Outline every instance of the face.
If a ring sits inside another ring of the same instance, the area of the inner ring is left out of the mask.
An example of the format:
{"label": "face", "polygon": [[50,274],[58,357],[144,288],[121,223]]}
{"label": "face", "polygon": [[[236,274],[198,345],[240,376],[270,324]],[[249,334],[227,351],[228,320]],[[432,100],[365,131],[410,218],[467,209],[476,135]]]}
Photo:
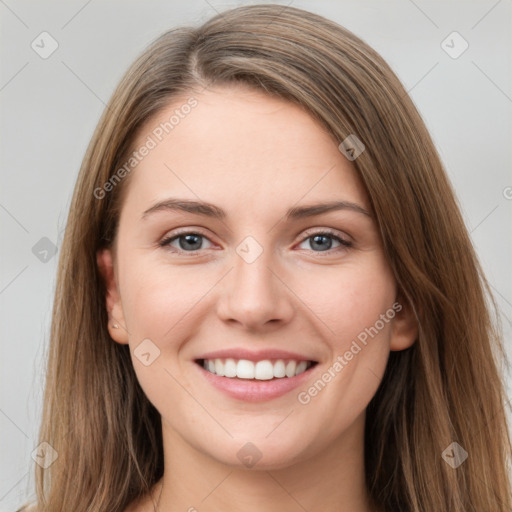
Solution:
{"label": "face", "polygon": [[[353,164],[339,151],[336,141],[311,117],[298,106],[251,90],[236,87],[214,89],[195,96],[198,104],[158,141],[154,133],[187,99],[175,102],[148,122],[138,136],[137,149],[151,136],[157,143],[140,162],[129,178],[114,249],[101,251],[97,257],[108,287],[107,306],[111,320],[121,327],[109,331],[115,342],[129,344],[136,375],[146,395],[162,416],[164,434],[217,461],[233,465],[247,464],[247,455],[259,458],[258,468],[280,468],[311,457],[331,447],[359,423],[383,375],[390,350],[402,350],[413,343],[416,329],[402,304],[397,303],[397,288],[383,249],[367,196]],[[326,204],[338,207],[327,209],[309,207]]]}

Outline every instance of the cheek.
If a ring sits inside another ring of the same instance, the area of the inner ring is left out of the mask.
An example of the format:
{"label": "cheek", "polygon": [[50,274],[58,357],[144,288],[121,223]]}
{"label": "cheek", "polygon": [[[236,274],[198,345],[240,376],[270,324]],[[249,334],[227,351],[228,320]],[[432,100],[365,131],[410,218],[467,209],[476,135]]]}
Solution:
{"label": "cheek", "polygon": [[316,290],[321,288],[322,293],[310,294],[309,306],[328,328],[325,340],[329,344],[330,360],[325,363],[315,382],[308,388],[301,389],[297,397],[300,404],[310,411],[317,408],[331,419],[332,430],[331,435],[335,435],[339,426],[348,423],[365,408],[375,393],[385,370],[390,348],[392,322],[395,315],[394,305],[396,294],[395,281],[387,265],[381,260],[374,259],[371,264],[358,266],[346,266],[330,279],[324,279],[319,276],[309,276],[304,286],[316,283]]}
{"label": "cheek", "polygon": [[206,270],[199,270],[199,267],[167,266],[147,264],[143,265],[132,261],[124,276],[123,287],[123,311],[128,329],[135,342],[137,337],[150,337],[157,343],[167,343],[169,339],[176,339],[181,328],[187,323],[185,319],[190,315],[208,292],[216,283],[216,276]]}
{"label": "cheek", "polygon": [[[190,410],[190,414],[174,422],[178,424],[196,413],[182,387],[184,367],[176,365],[181,348],[193,334],[198,321],[196,317],[201,300],[215,283],[215,277],[204,272],[165,265],[149,264],[141,257],[139,261],[134,258],[125,263],[123,278],[123,311],[129,335],[129,342],[133,366],[139,383],[150,402],[166,417],[172,417],[175,410],[182,409]],[[145,353],[150,354],[144,361]]]}
{"label": "cheek", "polygon": [[392,324],[395,313],[394,307],[396,292],[395,282],[390,270],[383,260],[375,259],[370,264],[345,268],[336,274],[336,278],[322,281],[324,293],[310,306],[318,311],[318,315],[330,329],[329,339],[331,358],[318,373],[316,380],[309,383],[310,387],[299,390],[297,398],[304,412],[322,411],[323,422],[318,424],[326,439],[332,439],[351,423],[365,409],[378,388],[387,363],[389,352]]}
{"label": "cheek", "polygon": [[[394,279],[386,263],[376,259],[365,265],[348,265],[329,275],[320,272],[309,275],[302,288],[303,296],[308,298],[307,303],[310,308],[329,329],[332,346],[337,352],[346,350],[352,340],[379,321],[378,326],[383,335],[389,334],[390,322],[381,325],[380,315],[384,314],[394,303],[396,292]],[[310,292],[316,290],[315,294]]]}

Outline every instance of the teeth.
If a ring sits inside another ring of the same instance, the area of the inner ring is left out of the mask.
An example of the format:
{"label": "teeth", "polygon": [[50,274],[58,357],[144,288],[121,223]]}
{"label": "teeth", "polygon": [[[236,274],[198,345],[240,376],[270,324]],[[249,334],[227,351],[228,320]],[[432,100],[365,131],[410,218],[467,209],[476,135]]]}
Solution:
{"label": "teeth", "polygon": [[254,378],[258,380],[269,380],[274,378],[273,371],[273,365],[269,360],[264,360],[256,363],[254,370]]}
{"label": "teeth", "polygon": [[233,378],[237,376],[237,364],[235,360],[233,359],[226,359],[225,363],[224,364],[224,376],[231,378]]}
{"label": "teeth", "polygon": [[223,360],[217,359],[215,361],[215,373],[220,376],[224,376],[224,365],[222,361]]}
{"label": "teeth", "polygon": [[297,366],[295,371],[295,375],[298,375],[304,372],[307,368],[307,362],[305,361],[301,361]]}
{"label": "teeth", "polygon": [[274,363],[273,368],[273,375],[277,378],[282,378],[286,376],[286,369],[284,361],[280,360],[279,360]]}
{"label": "teeth", "polygon": [[287,377],[291,377],[295,376],[295,372],[297,364],[295,361],[289,361],[286,366],[285,372]]}
{"label": "teeth", "polygon": [[301,374],[311,367],[312,361],[299,361],[291,360],[287,361],[281,360],[277,360],[273,362],[269,360],[262,360],[255,363],[252,361],[242,359],[236,360],[230,358],[226,359],[203,360],[203,365],[204,369],[219,376],[231,378],[266,380],[270,380],[274,378],[289,378]]}
{"label": "teeth", "polygon": [[[254,379],[255,377],[254,373],[255,369],[255,365],[252,361],[244,360],[239,360],[237,364],[237,377],[247,379]],[[222,361],[216,358],[216,365],[219,360],[222,366]]]}

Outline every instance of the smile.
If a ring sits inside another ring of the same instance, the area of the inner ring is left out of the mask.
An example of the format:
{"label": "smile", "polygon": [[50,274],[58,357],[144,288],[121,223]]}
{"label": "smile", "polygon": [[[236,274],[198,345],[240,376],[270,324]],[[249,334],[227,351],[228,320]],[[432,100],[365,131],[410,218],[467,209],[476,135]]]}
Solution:
{"label": "smile", "polygon": [[241,359],[226,358],[226,359],[217,358],[213,359],[203,359],[196,361],[199,364],[207,371],[220,377],[254,380],[266,380],[288,378],[294,377],[303,373],[316,364],[314,361],[296,360],[287,360],[279,359],[274,361],[267,359],[256,361]]}
{"label": "smile", "polygon": [[230,398],[245,402],[262,402],[275,399],[288,394],[300,386],[305,386],[308,381],[313,378],[312,373],[318,365],[317,361],[282,358],[276,359],[240,359],[221,357],[197,358],[194,365],[206,383]]}

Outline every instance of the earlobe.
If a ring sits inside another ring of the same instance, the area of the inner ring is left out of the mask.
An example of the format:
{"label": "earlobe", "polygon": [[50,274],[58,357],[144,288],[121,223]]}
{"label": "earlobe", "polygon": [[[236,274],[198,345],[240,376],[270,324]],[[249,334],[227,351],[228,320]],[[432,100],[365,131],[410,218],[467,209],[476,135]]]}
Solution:
{"label": "earlobe", "polygon": [[99,270],[105,283],[106,295],[105,299],[108,316],[108,324],[107,328],[112,339],[117,342],[123,344],[128,344],[128,333],[126,329],[120,294],[116,280],[115,272],[112,253],[110,249],[102,249],[97,252],[97,262]]}
{"label": "earlobe", "polygon": [[396,314],[392,325],[390,351],[399,351],[404,350],[412,346],[418,337],[418,321],[417,316],[409,301],[403,297],[395,303],[401,307],[399,308],[395,308]]}

